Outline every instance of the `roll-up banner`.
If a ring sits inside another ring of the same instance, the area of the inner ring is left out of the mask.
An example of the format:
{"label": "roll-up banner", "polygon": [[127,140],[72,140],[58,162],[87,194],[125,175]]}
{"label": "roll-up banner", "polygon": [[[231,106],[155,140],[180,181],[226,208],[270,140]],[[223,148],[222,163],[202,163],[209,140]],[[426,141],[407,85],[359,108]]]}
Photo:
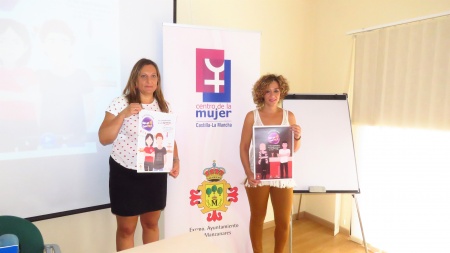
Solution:
{"label": "roll-up banner", "polygon": [[169,178],[167,206],[164,212],[164,237],[167,238],[195,231],[200,231],[226,252],[233,253],[251,252],[251,245],[249,235],[249,207],[244,185],[245,174],[241,164],[239,153],[240,136],[244,119],[247,112],[255,108],[251,93],[252,86],[260,76],[260,33],[252,31],[240,31],[217,28],[189,26],[174,24],[163,24],[163,62],[162,87],[166,99],[177,116],[176,129],[176,141],[178,148],[181,167],[178,179]]}

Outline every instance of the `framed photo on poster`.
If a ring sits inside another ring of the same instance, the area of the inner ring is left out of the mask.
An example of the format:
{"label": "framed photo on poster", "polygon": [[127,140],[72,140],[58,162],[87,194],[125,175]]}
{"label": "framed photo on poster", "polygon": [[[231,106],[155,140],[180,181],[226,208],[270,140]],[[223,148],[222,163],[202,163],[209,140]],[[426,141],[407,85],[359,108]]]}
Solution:
{"label": "framed photo on poster", "polygon": [[169,173],[173,166],[173,155],[175,135],[176,114],[158,112],[146,110],[141,110],[139,113],[139,128],[137,154],[137,172],[144,173]]}
{"label": "framed photo on poster", "polygon": [[254,170],[255,179],[262,180],[273,180],[292,179],[293,167],[293,161],[292,157],[293,153],[293,143],[294,143],[292,131],[289,126],[253,126],[254,163]]}

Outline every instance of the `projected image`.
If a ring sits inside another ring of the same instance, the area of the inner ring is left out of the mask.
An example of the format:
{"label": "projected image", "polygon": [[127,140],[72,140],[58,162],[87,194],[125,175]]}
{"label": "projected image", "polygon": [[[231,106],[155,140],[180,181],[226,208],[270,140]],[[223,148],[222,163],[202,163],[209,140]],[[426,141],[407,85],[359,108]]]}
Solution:
{"label": "projected image", "polygon": [[119,48],[117,11],[118,2],[106,0],[82,1],[3,1],[0,5],[0,108],[0,160],[18,159],[47,156],[75,154],[96,152],[97,130],[104,116],[104,109],[111,98],[120,92]]}

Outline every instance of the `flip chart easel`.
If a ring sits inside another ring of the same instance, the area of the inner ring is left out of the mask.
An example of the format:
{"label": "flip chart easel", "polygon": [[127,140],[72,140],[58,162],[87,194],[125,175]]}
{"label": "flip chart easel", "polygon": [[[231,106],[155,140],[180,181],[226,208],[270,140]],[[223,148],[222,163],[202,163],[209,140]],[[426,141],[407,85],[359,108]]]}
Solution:
{"label": "flip chart easel", "polygon": [[[293,157],[294,162],[293,177],[297,185],[294,189],[294,193],[306,193],[310,194],[317,193],[343,193],[352,194],[355,201],[362,232],[365,249],[367,250],[359,209],[355,195],[360,193],[359,183],[354,150],[350,116],[347,98],[347,94],[289,94],[283,101],[283,108],[292,112],[296,117],[297,122],[302,128],[301,148]],[[301,194],[298,210],[298,214],[300,211],[301,199]],[[292,253],[292,238],[290,239],[290,248]],[[291,221],[291,237],[292,237],[292,219]]]}

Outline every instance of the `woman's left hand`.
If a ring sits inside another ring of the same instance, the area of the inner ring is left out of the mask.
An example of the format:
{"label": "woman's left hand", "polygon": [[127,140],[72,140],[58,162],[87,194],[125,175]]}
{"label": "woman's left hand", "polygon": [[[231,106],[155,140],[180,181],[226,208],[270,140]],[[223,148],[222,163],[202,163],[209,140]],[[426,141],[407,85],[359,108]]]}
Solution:
{"label": "woman's left hand", "polygon": [[301,127],[299,125],[295,124],[291,125],[290,127],[293,132],[294,136],[294,138],[299,139],[301,136]]}
{"label": "woman's left hand", "polygon": [[175,160],[174,162],[173,160],[173,167],[171,171],[170,170],[169,175],[173,177],[174,178],[176,178],[179,174],[179,165],[180,161],[179,160]]}

